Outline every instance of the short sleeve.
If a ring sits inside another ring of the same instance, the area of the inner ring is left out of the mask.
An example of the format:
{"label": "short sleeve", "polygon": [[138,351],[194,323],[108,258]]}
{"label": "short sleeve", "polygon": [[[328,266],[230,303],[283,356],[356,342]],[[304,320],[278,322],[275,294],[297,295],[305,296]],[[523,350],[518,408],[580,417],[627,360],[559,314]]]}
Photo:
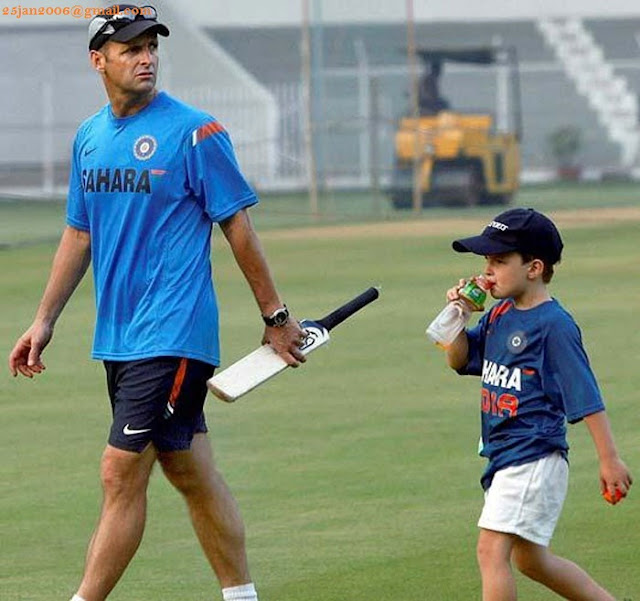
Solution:
{"label": "short sleeve", "polygon": [[84,195],[84,191],[82,183],[82,176],[78,158],[79,153],[78,149],[80,145],[78,133],[74,141],[71,165],[67,203],[67,224],[79,230],[90,231],[90,225]]}
{"label": "short sleeve", "polygon": [[574,423],[591,414],[596,413],[605,409],[599,388],[583,345],[580,330],[571,317],[567,318],[554,323],[548,330],[545,341],[543,369],[543,384],[546,394],[564,407],[568,422]]}
{"label": "short sleeve", "polygon": [[187,187],[200,203],[211,220],[217,222],[224,220],[242,209],[256,204],[258,200],[254,192],[240,171],[229,135],[218,121],[213,120],[194,130],[184,143],[183,149],[185,156],[187,179]]}

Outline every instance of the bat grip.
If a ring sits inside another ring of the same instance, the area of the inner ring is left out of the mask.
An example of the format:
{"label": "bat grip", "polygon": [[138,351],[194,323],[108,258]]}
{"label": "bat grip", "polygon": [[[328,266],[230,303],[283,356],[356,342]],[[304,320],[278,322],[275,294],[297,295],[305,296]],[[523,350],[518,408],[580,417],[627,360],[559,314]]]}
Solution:
{"label": "bat grip", "polygon": [[371,287],[358,296],[335,310],[321,319],[316,321],[326,329],[330,330],[370,303],[377,299],[379,295],[379,289],[376,287]]}

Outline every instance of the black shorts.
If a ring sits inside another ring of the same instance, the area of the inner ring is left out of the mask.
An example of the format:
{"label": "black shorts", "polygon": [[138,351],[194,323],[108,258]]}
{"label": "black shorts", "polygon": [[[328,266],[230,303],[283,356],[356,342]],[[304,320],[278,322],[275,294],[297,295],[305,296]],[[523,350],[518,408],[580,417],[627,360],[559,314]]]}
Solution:
{"label": "black shorts", "polygon": [[104,361],[113,416],[113,421],[109,437],[109,444],[117,448],[141,453],[151,441],[159,451],[175,451],[189,449],[195,432],[208,432],[202,407],[207,393],[206,381],[214,374],[214,366],[197,360],[174,357],[157,357],[149,359],[130,361]]}

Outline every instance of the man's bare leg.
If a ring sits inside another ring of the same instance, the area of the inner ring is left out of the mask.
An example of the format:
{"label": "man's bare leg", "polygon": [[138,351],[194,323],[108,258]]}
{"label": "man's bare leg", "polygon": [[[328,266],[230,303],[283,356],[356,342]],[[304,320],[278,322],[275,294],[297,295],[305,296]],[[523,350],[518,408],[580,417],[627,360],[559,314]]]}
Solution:
{"label": "man's bare leg", "polygon": [[237,505],[221,474],[216,469],[210,444],[206,434],[195,434],[190,451],[158,452],[158,459],[168,479],[183,495],[187,504],[194,529],[206,556],[222,588],[232,587],[251,582],[245,548],[244,527]]}
{"label": "man's bare leg", "polygon": [[143,534],[146,515],[146,491],[152,467],[156,457],[154,448],[150,445],[141,453],[137,453],[121,450],[108,445],[103,454],[101,465],[101,477],[103,489],[103,504],[99,521],[88,548],[83,579],[77,594],[87,601],[104,601],[115,586],[138,548]]}

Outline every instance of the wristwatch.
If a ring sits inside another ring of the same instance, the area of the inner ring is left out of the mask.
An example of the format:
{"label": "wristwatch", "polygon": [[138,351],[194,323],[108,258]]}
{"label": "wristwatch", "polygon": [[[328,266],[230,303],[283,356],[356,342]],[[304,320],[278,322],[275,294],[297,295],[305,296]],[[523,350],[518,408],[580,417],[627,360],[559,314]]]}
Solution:
{"label": "wristwatch", "polygon": [[283,307],[276,309],[271,315],[267,316],[262,315],[262,318],[265,324],[270,327],[280,327],[284,326],[287,322],[289,318],[289,312],[285,304]]}

